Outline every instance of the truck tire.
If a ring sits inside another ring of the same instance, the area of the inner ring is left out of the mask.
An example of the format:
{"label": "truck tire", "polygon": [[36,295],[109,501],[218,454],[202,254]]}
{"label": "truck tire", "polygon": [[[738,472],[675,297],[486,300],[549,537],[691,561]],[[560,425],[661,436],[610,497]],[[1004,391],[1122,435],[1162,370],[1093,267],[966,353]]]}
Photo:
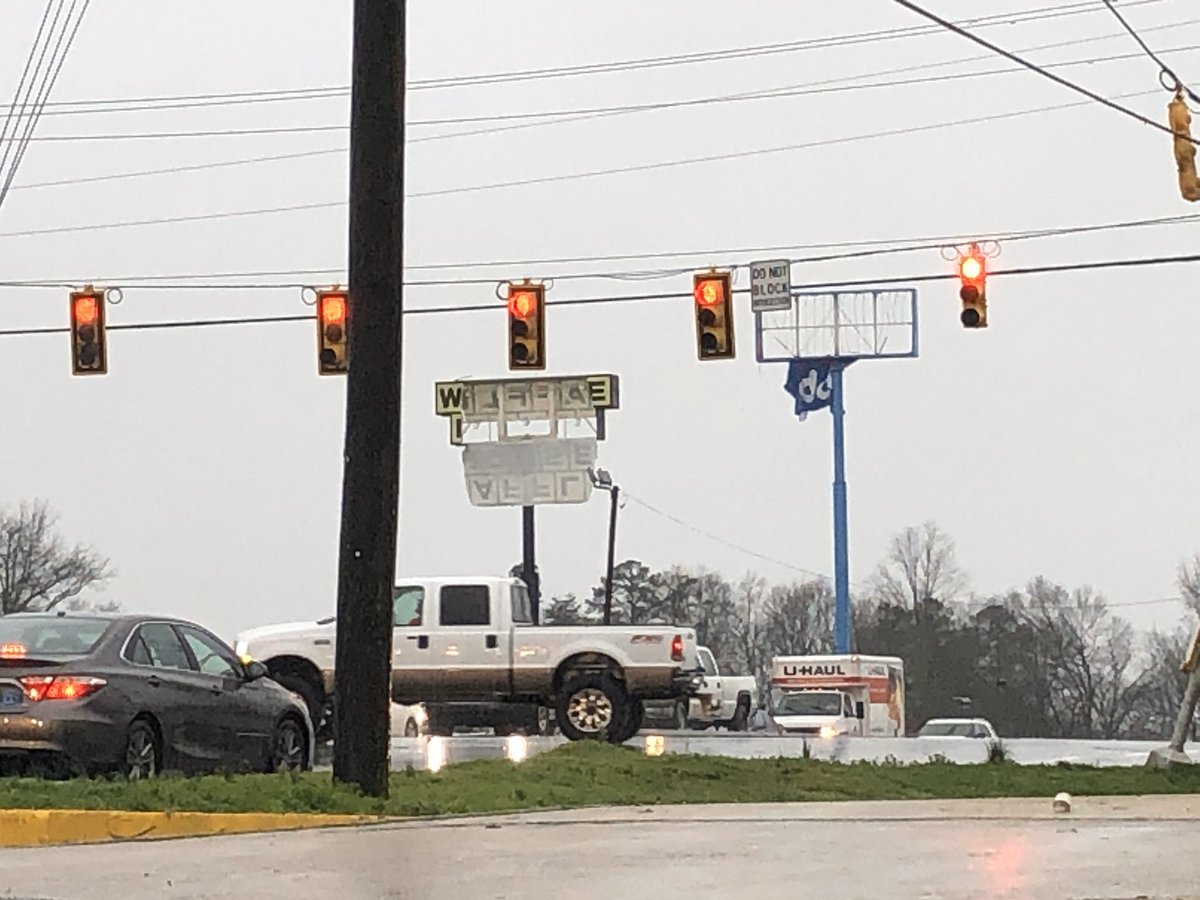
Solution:
{"label": "truck tire", "polygon": [[642,700],[634,698],[626,704],[626,714],[620,728],[610,735],[610,740],[616,744],[623,744],[638,733],[643,725],[645,709]]}
{"label": "truck tire", "polygon": [[736,731],[740,732],[748,730],[748,726],[750,702],[748,697],[743,697],[738,700],[737,708],[734,715],[728,725],[729,731]]}
{"label": "truck tire", "polygon": [[558,726],[567,740],[613,740],[627,722],[627,700],[623,686],[608,673],[591,672],[576,675],[568,679],[558,693],[556,708]]}
{"label": "truck tire", "polygon": [[688,726],[689,700],[685,698],[676,700],[673,706],[672,711],[671,727],[677,730],[686,730]]}

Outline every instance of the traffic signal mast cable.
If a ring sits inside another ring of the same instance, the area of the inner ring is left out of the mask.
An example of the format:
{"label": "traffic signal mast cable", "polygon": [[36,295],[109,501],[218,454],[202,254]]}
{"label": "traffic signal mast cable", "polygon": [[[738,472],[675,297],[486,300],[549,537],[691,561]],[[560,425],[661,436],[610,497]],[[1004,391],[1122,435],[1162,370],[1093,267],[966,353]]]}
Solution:
{"label": "traffic signal mast cable", "polygon": [[[944,19],[908,0],[892,0],[897,4],[940,25],[945,28],[1027,68],[1032,71],[1092,100],[1138,121],[1175,137],[1177,133],[1168,126],[1156,121],[1072,82],[993,44],[957,25]],[[1190,139],[1193,144],[1197,143],[1195,139]]]}
{"label": "traffic signal mast cable", "polygon": [[[1177,256],[1162,256],[1023,267],[997,270],[988,273],[988,278],[1187,263],[1200,263],[1200,253]],[[178,328],[260,324],[283,322],[312,321],[316,314],[289,314],[213,319],[176,320],[153,322],[109,324],[107,330],[158,330]],[[955,272],[934,274],[814,283],[798,283],[793,286],[798,290],[851,290],[867,286],[897,285],[952,280],[960,276]],[[688,299],[695,299],[692,291],[677,292],[659,292],[631,295],[546,299],[545,306],[580,306]],[[404,316],[481,312],[493,312],[503,308],[493,304],[465,304],[409,308],[403,311]],[[0,329],[0,337],[68,332],[67,327]],[[747,294],[748,288],[734,288],[732,294]],[[300,287],[267,284],[258,288]],[[229,288],[227,285],[208,285],[209,289]],[[246,290],[255,286],[235,286]]]}

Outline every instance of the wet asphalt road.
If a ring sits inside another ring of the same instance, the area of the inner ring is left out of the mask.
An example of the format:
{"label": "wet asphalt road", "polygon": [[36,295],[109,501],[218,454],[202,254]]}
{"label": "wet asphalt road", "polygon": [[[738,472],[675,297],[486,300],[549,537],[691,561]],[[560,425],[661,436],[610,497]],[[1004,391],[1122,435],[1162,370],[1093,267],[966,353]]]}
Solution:
{"label": "wet asphalt road", "polygon": [[1023,900],[1200,898],[1200,797],[1079,799],[1070,815],[1053,815],[1048,798],[1041,800],[860,802],[585,810],[279,834],[0,851],[0,896],[52,900],[235,900],[308,897],[347,900],[510,900],[561,897],[573,900],[708,900],[712,898],[858,900],[925,898],[1019,898]]}
{"label": "wet asphalt road", "polygon": [[[451,738],[393,738],[391,752],[393,769],[425,769],[477,759],[502,758],[516,754],[531,756],[566,743],[563,737],[502,738],[489,735],[458,735]],[[868,760],[881,761],[890,756],[901,762],[921,762],[938,753],[957,763],[974,763],[986,760],[986,741],[964,738],[842,738],[807,740],[809,752],[815,758],[845,761]],[[649,736],[661,736],[665,752],[731,756],[737,758],[802,757],[806,741],[800,737],[747,733],[645,730],[626,744],[643,749]],[[1025,765],[1065,762],[1102,766],[1144,766],[1149,752],[1166,742],[1078,740],[1006,739],[1014,760]],[[331,745],[324,746],[315,759],[319,768],[328,767],[331,757]],[[1193,759],[1200,759],[1200,751],[1189,745],[1188,750]]]}

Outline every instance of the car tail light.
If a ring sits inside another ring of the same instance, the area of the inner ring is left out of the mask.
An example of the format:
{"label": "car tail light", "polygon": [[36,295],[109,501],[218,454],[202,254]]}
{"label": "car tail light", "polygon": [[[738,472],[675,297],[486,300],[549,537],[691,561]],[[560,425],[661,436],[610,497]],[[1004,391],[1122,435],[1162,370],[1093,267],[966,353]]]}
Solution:
{"label": "car tail light", "polygon": [[26,676],[19,679],[27,695],[32,702],[47,700],[78,700],[93,694],[107,683],[103,678],[80,676]]}
{"label": "car tail light", "polygon": [[677,634],[673,638],[671,644],[671,659],[677,661],[682,661],[684,658],[684,641],[682,636]]}

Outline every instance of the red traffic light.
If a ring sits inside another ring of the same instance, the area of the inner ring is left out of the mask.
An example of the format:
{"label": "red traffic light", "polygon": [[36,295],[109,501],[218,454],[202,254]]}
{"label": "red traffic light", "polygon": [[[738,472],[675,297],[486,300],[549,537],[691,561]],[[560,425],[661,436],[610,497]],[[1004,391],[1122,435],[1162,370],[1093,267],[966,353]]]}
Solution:
{"label": "red traffic light", "polygon": [[74,305],[74,315],[77,325],[91,325],[96,323],[99,315],[97,298],[93,295],[87,294],[76,297]]}
{"label": "red traffic light", "polygon": [[699,277],[694,287],[694,293],[697,303],[703,306],[715,306],[725,301],[725,276],[720,276],[709,278]]}
{"label": "red traffic light", "polygon": [[321,307],[321,317],[326,324],[335,324],[344,322],[346,315],[346,302],[343,296],[335,294],[323,296]]}
{"label": "red traffic light", "polygon": [[508,303],[509,310],[512,315],[521,319],[528,319],[538,311],[538,300],[536,295],[533,291],[521,290],[515,290],[510,296]]}
{"label": "red traffic light", "polygon": [[968,281],[974,281],[980,278],[984,273],[984,264],[982,259],[974,255],[970,255],[961,258],[959,263],[960,277]]}

